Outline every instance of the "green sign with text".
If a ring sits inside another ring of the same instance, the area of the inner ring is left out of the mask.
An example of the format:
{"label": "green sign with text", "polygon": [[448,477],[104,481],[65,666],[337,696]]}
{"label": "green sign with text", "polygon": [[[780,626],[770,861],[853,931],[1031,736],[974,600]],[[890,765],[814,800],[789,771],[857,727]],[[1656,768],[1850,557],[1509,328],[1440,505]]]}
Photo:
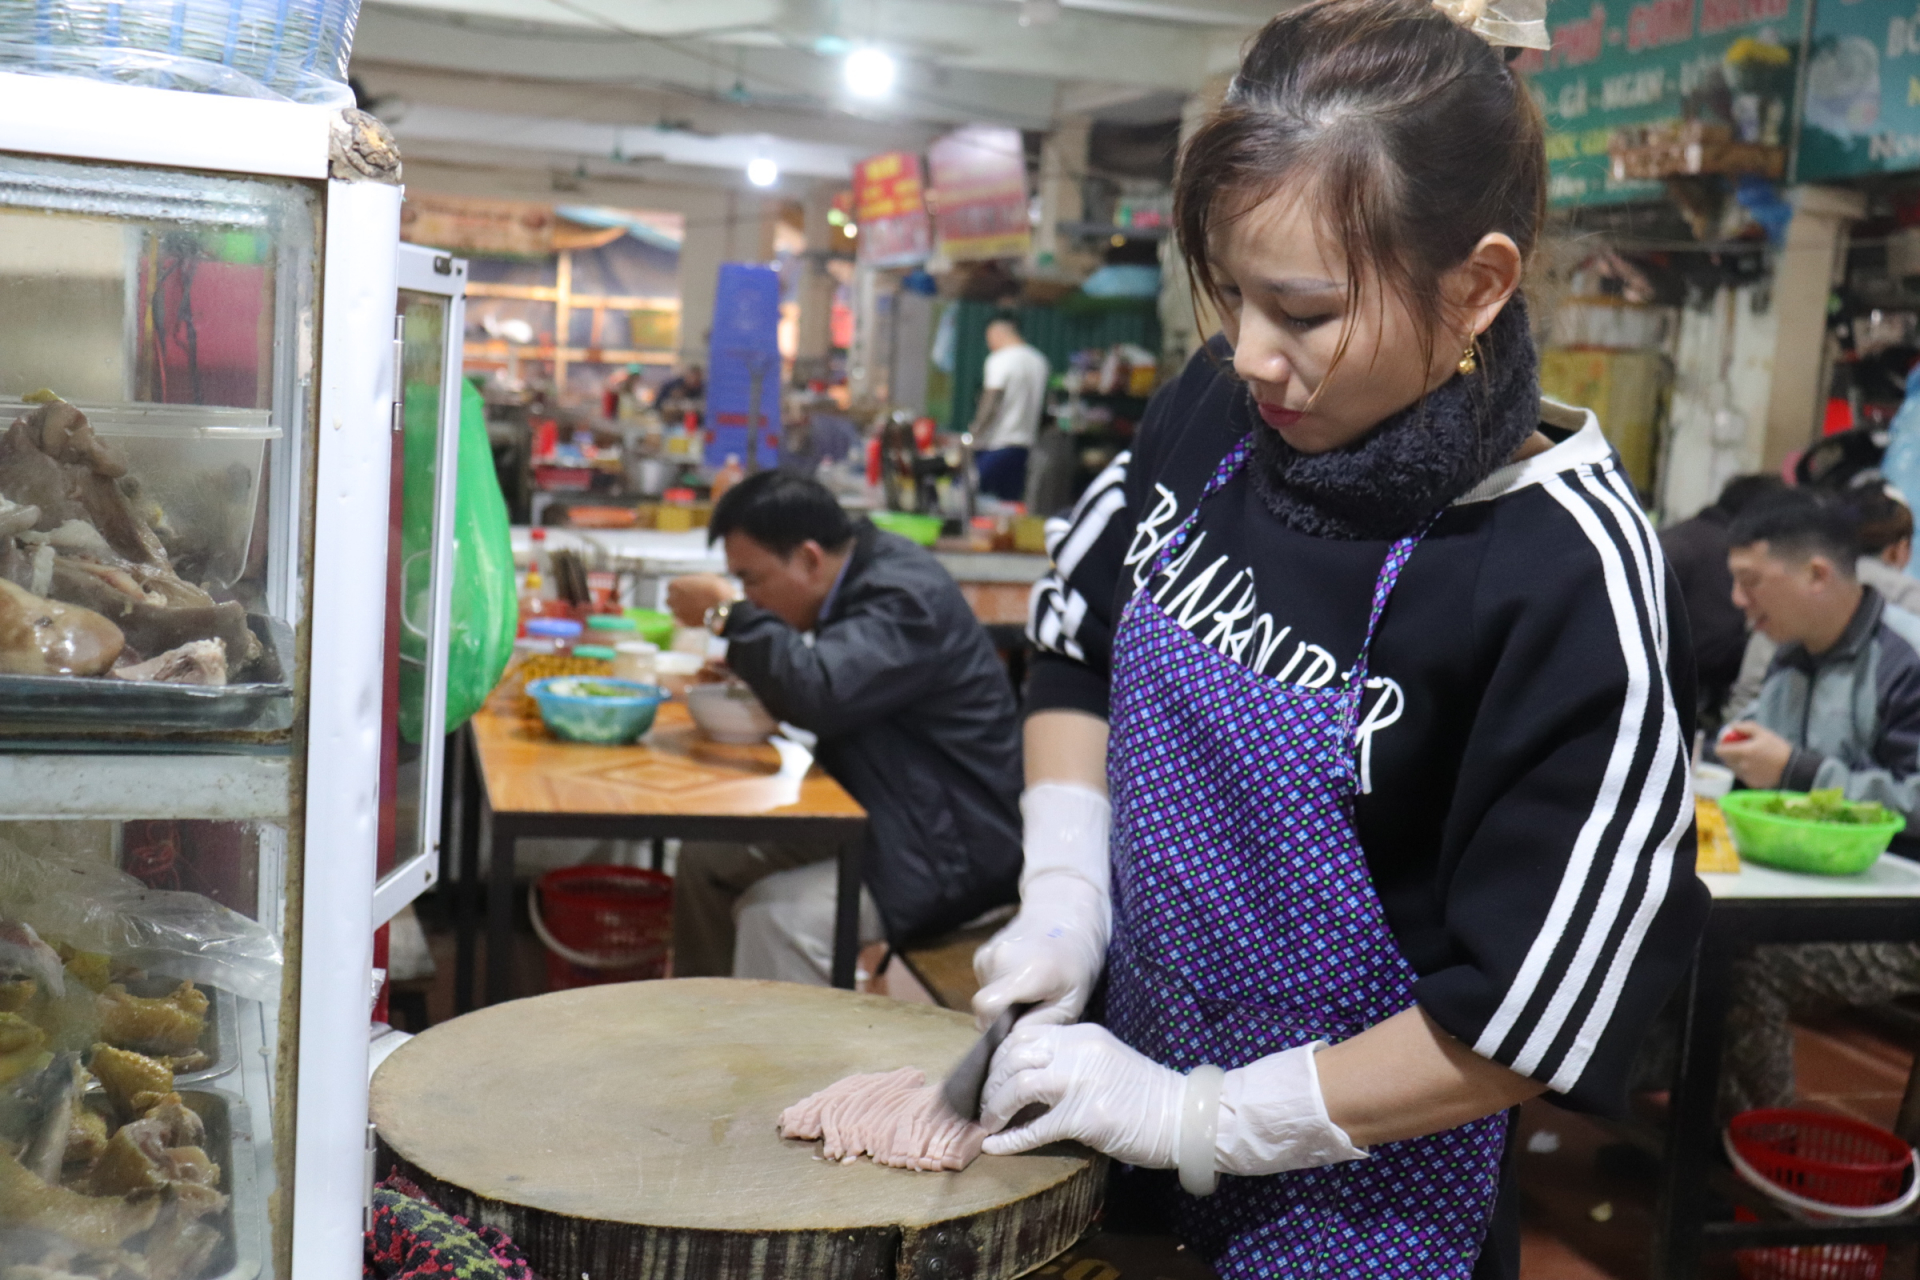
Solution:
{"label": "green sign with text", "polygon": [[1819,0],[1815,9],[1796,176],[1800,182],[1920,169],[1920,9],[1910,0]]}
{"label": "green sign with text", "polygon": [[[1548,18],[1553,48],[1547,52],[1529,51],[1516,64],[1527,73],[1548,125],[1549,199],[1556,205],[1617,203],[1661,197],[1660,182],[1615,177],[1609,151],[1637,132],[1686,118],[1722,126],[1733,140],[1764,146],[1782,146],[1789,140],[1795,52],[1801,40],[1805,0],[1549,0]],[[1861,0],[1861,7],[1885,6],[1886,0]]]}

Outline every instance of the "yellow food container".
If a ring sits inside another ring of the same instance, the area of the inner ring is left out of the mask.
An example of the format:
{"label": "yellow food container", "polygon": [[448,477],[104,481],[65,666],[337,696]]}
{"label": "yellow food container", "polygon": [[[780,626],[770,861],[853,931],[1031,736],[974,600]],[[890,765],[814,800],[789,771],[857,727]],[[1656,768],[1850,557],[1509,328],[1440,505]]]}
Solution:
{"label": "yellow food container", "polygon": [[1698,796],[1696,800],[1697,842],[1696,872],[1701,874],[1718,873],[1737,873],[1741,868],[1741,863],[1723,813],[1715,800]]}

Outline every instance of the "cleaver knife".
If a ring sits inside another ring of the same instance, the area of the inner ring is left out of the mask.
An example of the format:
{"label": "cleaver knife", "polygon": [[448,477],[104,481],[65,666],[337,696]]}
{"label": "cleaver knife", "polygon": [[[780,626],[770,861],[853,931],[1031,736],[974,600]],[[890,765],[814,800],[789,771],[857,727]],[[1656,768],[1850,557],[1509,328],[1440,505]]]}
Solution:
{"label": "cleaver knife", "polygon": [[1031,1009],[1031,1005],[1022,1004],[1009,1007],[993,1023],[952,1070],[941,1087],[941,1095],[948,1108],[961,1119],[978,1122],[981,1112],[982,1095],[994,1053],[1010,1033],[1017,1020]]}

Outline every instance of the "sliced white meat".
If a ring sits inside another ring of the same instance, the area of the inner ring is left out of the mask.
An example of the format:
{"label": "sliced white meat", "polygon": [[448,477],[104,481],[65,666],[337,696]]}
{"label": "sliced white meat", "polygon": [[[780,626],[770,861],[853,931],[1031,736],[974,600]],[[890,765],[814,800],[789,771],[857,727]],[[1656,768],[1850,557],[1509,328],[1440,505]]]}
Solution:
{"label": "sliced white meat", "polygon": [[848,1163],[863,1155],[880,1165],[927,1171],[964,1170],[979,1154],[987,1132],[976,1124],[961,1119],[948,1111],[937,1086],[928,1084],[924,1072],[910,1067],[890,1072],[859,1074],[844,1078],[788,1107],[778,1119],[782,1138],[821,1141],[823,1158]]}

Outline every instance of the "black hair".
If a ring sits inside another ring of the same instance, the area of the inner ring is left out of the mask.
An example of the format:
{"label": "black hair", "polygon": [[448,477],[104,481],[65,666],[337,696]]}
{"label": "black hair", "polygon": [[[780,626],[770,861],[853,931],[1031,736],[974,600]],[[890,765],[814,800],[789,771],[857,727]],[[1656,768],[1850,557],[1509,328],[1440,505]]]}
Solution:
{"label": "black hair", "polygon": [[1905,503],[1887,491],[1883,483],[1875,482],[1849,493],[1844,500],[1847,511],[1853,521],[1856,545],[1860,554],[1877,557],[1889,547],[1914,536],[1914,515]]}
{"label": "black hair", "polygon": [[1854,577],[1857,554],[1854,523],[1846,509],[1834,499],[1805,488],[1791,488],[1757,499],[1731,521],[1728,533],[1730,547],[1741,548],[1765,541],[1770,555],[1801,562],[1815,555],[1826,557],[1843,576]]}
{"label": "black hair", "polygon": [[1783,490],[1787,487],[1780,475],[1769,473],[1735,475],[1724,484],[1714,505],[1731,519],[1738,516],[1759,499]]}
{"label": "black hair", "polygon": [[[1423,359],[1428,358],[1443,318],[1439,278],[1467,259],[1485,235],[1501,231],[1513,239],[1524,261],[1531,258],[1547,204],[1543,118],[1524,81],[1492,46],[1426,0],[1314,0],[1275,17],[1251,42],[1224,102],[1183,146],[1175,182],[1174,223],[1197,301],[1228,311],[1214,263],[1215,235],[1279,191],[1315,189],[1325,229],[1347,255],[1349,311],[1358,305],[1363,276],[1372,273],[1400,294],[1422,326]],[[1343,330],[1334,365],[1345,355],[1350,328]]]}
{"label": "black hair", "polygon": [[743,479],[726,492],[712,511],[708,529],[710,544],[737,530],[782,558],[790,556],[802,543],[812,540],[828,551],[840,551],[855,535],[854,525],[831,492],[818,481],[789,471],[771,469]]}

